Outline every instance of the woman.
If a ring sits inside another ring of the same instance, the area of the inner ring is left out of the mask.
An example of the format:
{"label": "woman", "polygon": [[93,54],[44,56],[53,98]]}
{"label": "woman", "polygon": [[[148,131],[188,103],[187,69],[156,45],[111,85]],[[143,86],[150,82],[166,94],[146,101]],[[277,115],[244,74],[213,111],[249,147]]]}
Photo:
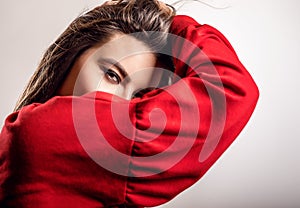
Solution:
{"label": "woman", "polygon": [[[109,1],[103,5],[83,15],[75,20],[71,24],[61,36],[49,47],[35,73],[32,77],[29,83],[16,106],[16,111],[25,105],[35,102],[44,102],[55,95],[59,94],[58,89],[66,78],[69,71],[74,72],[70,70],[75,59],[88,49],[94,47],[111,39],[115,34],[129,34],[148,31],[154,31],[167,32],[171,19],[174,15],[173,10],[162,3],[155,3],[152,1],[121,1]],[[143,41],[148,41],[152,48],[158,47],[162,47],[166,38],[166,34],[158,33],[148,37],[146,36],[150,33],[143,35],[141,34]]]}
{"label": "woman", "polygon": [[[222,34],[211,26],[200,24],[188,16],[175,16],[174,11],[164,4],[155,0],[123,0],[109,2],[77,18],[47,51],[42,61],[16,106],[16,111],[7,117],[0,138],[0,207],[137,207],[154,206],[167,202],[200,179],[235,139],[250,118],[258,99],[258,90],[253,80],[241,63],[230,44]],[[165,81],[165,74],[174,82]],[[174,74],[166,73],[171,70]]]}

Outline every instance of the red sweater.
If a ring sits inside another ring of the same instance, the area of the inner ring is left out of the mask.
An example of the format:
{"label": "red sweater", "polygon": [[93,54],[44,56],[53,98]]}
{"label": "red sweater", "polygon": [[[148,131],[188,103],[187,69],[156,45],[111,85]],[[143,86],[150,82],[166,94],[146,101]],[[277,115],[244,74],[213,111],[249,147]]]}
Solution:
{"label": "red sweater", "polygon": [[208,25],[201,25],[188,16],[175,16],[170,32],[191,41],[187,42],[179,38],[172,38],[172,52],[174,56],[175,73],[184,78],[163,90],[154,90],[143,97],[127,101],[104,92],[92,92],[80,97],[62,96],[55,97],[43,104],[36,103],[25,107],[7,117],[0,136],[0,207],[31,208],[37,207],[50,208],[71,207],[75,208],[112,207],[122,205],[129,207],[155,206],[167,202],[200,179],[235,139],[249,120],[258,99],[258,90],[253,80],[242,64],[228,41],[219,31]]}

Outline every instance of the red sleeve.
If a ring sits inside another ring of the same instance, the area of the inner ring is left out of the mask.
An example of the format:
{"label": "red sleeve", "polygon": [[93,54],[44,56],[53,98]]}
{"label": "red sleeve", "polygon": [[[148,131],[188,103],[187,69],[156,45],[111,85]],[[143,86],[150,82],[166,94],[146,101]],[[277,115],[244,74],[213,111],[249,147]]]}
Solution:
{"label": "red sleeve", "polygon": [[[147,145],[149,151],[145,151],[145,143],[136,142],[133,147],[135,155],[144,156],[145,152],[152,155],[164,150],[167,154],[161,157],[159,161],[150,163],[148,169],[163,169],[174,164],[171,168],[157,175],[145,178],[129,178],[129,185],[128,198],[134,203],[143,204],[146,200],[151,201],[147,205],[152,206],[169,200],[201,178],[205,173],[231,144],[241,131],[248,121],[256,105],[258,97],[258,89],[254,81],[240,61],[227,39],[216,29],[208,25],[201,25],[188,16],[176,16],[171,27],[171,31],[175,36],[171,37],[172,41],[172,53],[174,57],[175,73],[183,78],[162,92],[137,104],[137,126],[150,125],[148,112],[152,109],[162,109],[167,116],[168,121],[163,133],[154,141]],[[133,166],[137,169],[143,169],[148,164],[132,161]],[[144,133],[136,136],[138,140],[145,141]],[[153,132],[155,132],[156,123],[152,121]],[[175,142],[179,144],[167,149]]]}
{"label": "red sleeve", "polygon": [[0,135],[0,206],[28,208],[33,207],[106,207],[124,204],[131,207],[154,206],[167,202],[200,179],[235,139],[249,120],[258,99],[258,90],[251,77],[239,60],[229,43],[221,33],[207,25],[201,25],[188,16],[175,16],[170,32],[176,35],[172,39],[172,47],[176,74],[183,78],[174,84],[164,89],[151,92],[141,99],[126,101],[106,93],[100,92],[87,94],[81,97],[55,97],[44,104],[32,104],[9,116]]}

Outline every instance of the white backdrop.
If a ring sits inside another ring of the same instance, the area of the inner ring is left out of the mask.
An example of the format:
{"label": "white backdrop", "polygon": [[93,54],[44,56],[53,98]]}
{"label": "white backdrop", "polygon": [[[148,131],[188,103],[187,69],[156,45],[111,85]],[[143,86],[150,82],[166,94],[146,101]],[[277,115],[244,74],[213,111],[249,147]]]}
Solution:
{"label": "white backdrop", "polygon": [[[217,5],[227,4],[231,6],[226,9],[214,9],[199,3],[187,3],[177,14],[187,14],[195,18],[201,23],[209,24],[219,29],[229,40],[237,52],[241,60],[258,84],[260,91],[260,99],[252,118],[246,127],[234,143],[200,181],[167,204],[160,206],[164,208],[194,208],[198,207],[207,208],[233,208],[237,207],[250,208],[293,208],[300,207],[300,115],[299,83],[300,68],[298,64],[300,57],[300,1],[296,0],[281,1],[277,0],[254,0],[250,1],[242,0],[206,0]],[[58,36],[67,26],[70,22],[82,12],[103,2],[94,0],[53,0],[49,1],[31,0],[24,1],[8,0],[0,0],[0,81],[1,85],[0,92],[1,99],[0,106],[0,122],[2,126],[6,116],[11,112],[18,97],[37,65],[44,51]],[[174,2],[166,0],[169,4]]]}

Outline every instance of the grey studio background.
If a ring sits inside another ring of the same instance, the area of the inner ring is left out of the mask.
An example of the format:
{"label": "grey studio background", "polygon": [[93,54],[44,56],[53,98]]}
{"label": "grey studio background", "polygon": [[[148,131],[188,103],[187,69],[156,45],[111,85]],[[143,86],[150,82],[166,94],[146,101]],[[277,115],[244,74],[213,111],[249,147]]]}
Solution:
{"label": "grey studio background", "polygon": [[[205,0],[212,5],[220,6],[229,5],[228,9],[215,9],[200,3],[188,2],[179,10],[177,14],[187,14],[193,17],[201,23],[209,24],[219,29],[229,40],[235,49],[240,59],[252,75],[260,89],[260,99],[256,109],[250,121],[234,143],[200,181],[167,204],[160,206],[162,208],[194,208],[198,207],[207,208],[233,208],[237,207],[250,208],[293,208],[300,207],[300,125],[300,101],[298,89],[300,89],[299,73],[300,45],[300,1],[294,0],[281,1],[277,0],[254,0],[250,1],[242,0]],[[102,3],[104,1],[90,0],[53,0],[49,1],[33,0],[22,1],[8,0],[0,0],[0,81],[1,85],[0,120],[2,126],[6,117],[12,110],[17,99],[36,67],[44,51],[50,45],[75,17],[84,11]],[[175,1],[164,1],[170,3]]]}

